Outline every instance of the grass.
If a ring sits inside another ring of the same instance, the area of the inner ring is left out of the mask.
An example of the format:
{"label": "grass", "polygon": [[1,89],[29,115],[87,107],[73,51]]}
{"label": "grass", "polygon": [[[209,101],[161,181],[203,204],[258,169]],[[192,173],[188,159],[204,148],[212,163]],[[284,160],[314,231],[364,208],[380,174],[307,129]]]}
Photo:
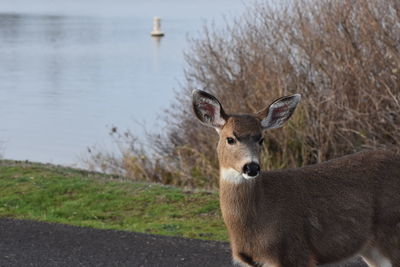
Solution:
{"label": "grass", "polygon": [[138,183],[107,175],[57,166],[34,163],[1,160],[0,165],[0,217],[7,217],[61,223],[105,229],[113,229],[212,240],[227,241],[227,235],[220,213],[217,193],[200,191],[186,191],[182,189],[154,184]]}

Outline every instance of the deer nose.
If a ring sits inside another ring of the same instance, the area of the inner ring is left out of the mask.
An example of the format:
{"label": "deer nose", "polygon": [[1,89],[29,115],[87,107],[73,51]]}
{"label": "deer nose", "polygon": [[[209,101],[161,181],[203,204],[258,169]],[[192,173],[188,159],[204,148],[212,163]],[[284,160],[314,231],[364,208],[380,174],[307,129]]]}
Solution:
{"label": "deer nose", "polygon": [[257,176],[258,175],[260,171],[260,167],[258,163],[252,162],[248,163],[243,166],[243,173],[249,177],[249,178],[253,178]]}

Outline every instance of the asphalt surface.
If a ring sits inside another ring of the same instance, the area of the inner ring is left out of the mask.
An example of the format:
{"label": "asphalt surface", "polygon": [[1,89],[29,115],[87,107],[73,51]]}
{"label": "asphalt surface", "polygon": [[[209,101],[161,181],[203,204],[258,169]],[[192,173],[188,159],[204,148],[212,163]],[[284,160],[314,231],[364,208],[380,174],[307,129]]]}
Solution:
{"label": "asphalt surface", "polygon": [[[90,228],[12,219],[0,219],[0,266],[69,266],[162,266],[216,266],[220,267],[227,266],[232,266],[229,245],[225,243],[152,235],[119,231],[94,229]],[[328,267],[353,267],[366,266],[357,260],[342,264],[330,265]]]}

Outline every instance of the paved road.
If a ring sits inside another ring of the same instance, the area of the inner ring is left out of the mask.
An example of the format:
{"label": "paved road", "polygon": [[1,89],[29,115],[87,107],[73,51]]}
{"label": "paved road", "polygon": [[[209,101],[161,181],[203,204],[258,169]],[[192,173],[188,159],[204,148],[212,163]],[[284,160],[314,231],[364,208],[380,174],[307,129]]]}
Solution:
{"label": "paved road", "polygon": [[[214,242],[143,234],[119,231],[105,230],[29,221],[6,219],[0,219],[0,266],[41,266],[127,266],[199,266],[203,267],[210,266],[231,266],[229,247],[227,243]],[[353,261],[353,263],[337,265],[334,267],[345,267],[366,266]]]}

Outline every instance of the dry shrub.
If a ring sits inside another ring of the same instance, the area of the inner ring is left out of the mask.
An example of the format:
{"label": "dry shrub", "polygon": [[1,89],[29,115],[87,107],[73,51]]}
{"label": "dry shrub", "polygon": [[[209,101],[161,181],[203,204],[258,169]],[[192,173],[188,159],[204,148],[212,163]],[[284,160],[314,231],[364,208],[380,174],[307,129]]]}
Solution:
{"label": "dry shrub", "polygon": [[265,139],[264,167],[268,169],[300,166],[319,162],[365,149],[392,149],[398,152],[400,139],[400,4],[397,0],[365,1],[304,0],[278,6],[259,3],[222,31],[206,25],[202,38],[191,40],[192,48],[186,55],[186,83],[177,95],[176,102],[169,108],[167,117],[168,125],[162,134],[149,137],[154,148],[149,160],[158,162],[158,173],[168,172],[169,182],[179,185],[190,186],[217,187],[218,167],[215,150],[217,139],[215,130],[206,128],[196,121],[191,110],[191,90],[196,89],[205,89],[218,97],[227,111],[252,113],[262,108],[276,98],[293,93],[301,93],[303,97],[301,104],[286,127],[268,132]]}
{"label": "dry shrub", "polygon": [[214,167],[210,167],[211,163],[208,158],[191,147],[183,145],[176,148],[172,156],[166,155],[160,158],[155,152],[154,141],[161,141],[160,137],[148,134],[148,138],[151,144],[147,144],[138,138],[129,130],[121,132],[115,127],[112,127],[110,134],[117,148],[111,151],[103,147],[95,146],[88,148],[88,156],[82,157],[82,160],[85,167],[91,170],[115,174],[127,177],[137,181],[144,181],[178,186],[192,188],[207,188],[211,190],[209,177],[217,177],[217,169]]}

